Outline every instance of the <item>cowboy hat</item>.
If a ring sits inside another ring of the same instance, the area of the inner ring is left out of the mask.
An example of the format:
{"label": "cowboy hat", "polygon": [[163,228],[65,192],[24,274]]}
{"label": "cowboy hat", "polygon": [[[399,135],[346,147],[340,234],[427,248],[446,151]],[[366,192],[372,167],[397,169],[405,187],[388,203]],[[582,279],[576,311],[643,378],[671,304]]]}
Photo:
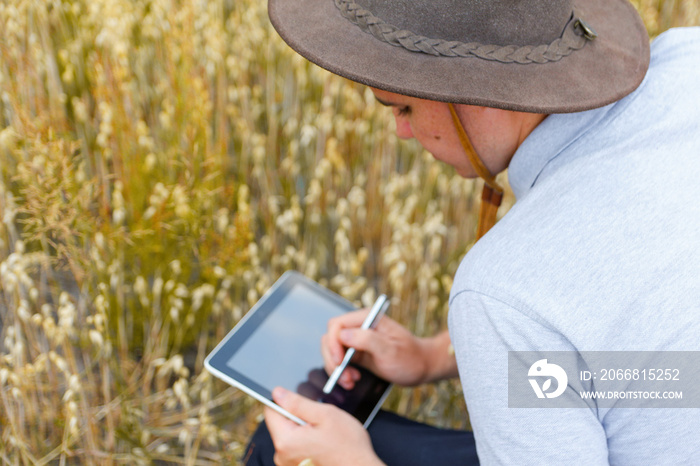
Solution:
{"label": "cowboy hat", "polygon": [[632,92],[642,81],[649,64],[649,39],[640,17],[628,0],[269,0],[269,13],[272,23],[280,35],[292,48],[312,62],[336,74],[379,89],[425,99],[539,113],[561,113],[581,111],[606,105]]}

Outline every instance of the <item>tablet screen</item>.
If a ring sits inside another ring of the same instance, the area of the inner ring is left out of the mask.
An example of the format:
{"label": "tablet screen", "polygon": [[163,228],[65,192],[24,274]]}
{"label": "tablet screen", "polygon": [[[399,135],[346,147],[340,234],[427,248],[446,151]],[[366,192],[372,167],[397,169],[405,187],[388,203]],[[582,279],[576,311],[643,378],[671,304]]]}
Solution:
{"label": "tablet screen", "polygon": [[262,325],[257,328],[256,332],[247,339],[227,362],[227,367],[247,375],[259,385],[270,389],[279,386],[294,391],[307,380],[309,368],[323,368],[323,359],[320,351],[321,337],[326,332],[328,319],[344,314],[345,310],[341,309],[333,302],[298,282],[287,293],[277,305],[275,311],[269,314]]}
{"label": "tablet screen", "polygon": [[328,320],[355,309],[351,303],[300,274],[293,272],[286,272],[206,359],[206,367],[220,378],[244,390],[262,401],[271,401],[271,392],[274,387],[280,386],[315,400],[334,404],[347,411],[367,425],[388,392],[390,384],[364,369],[359,367],[362,377],[353,390],[347,391],[338,385],[326,396],[322,391],[328,377],[323,367],[323,360],[321,354],[321,338],[327,330]]}

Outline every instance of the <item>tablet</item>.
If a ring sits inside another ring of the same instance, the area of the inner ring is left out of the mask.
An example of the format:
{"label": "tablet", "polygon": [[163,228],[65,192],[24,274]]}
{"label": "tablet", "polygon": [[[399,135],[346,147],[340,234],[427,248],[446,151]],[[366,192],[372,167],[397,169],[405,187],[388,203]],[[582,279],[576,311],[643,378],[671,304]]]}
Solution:
{"label": "tablet", "polygon": [[391,385],[364,368],[355,366],[361,373],[361,379],[352,390],[346,390],[338,385],[327,395],[322,392],[328,377],[325,371],[320,349],[322,335],[326,333],[328,320],[356,309],[350,302],[297,272],[289,271],[280,278],[206,358],[205,366],[213,375],[238,388],[301,425],[306,423],[273,402],[271,392],[274,387],[280,386],[315,400],[333,404],[350,413],[367,428],[389,393]]}

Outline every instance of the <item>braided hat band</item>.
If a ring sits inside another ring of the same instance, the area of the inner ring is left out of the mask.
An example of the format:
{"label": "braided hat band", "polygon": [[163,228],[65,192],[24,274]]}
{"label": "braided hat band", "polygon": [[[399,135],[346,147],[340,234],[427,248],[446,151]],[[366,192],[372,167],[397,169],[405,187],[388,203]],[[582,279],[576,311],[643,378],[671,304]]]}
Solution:
{"label": "braided hat band", "polygon": [[642,81],[649,63],[649,40],[641,18],[628,0],[268,0],[270,19],[282,38],[301,55],[327,70],[356,82],[387,91],[429,100],[490,107],[516,111],[540,113],[569,113],[600,107],[620,99],[634,90]]}
{"label": "braided hat band", "polygon": [[574,11],[561,36],[549,44],[520,46],[516,45],[486,45],[475,42],[468,43],[438,39],[432,39],[392,25],[382,20],[353,0],[334,0],[335,5],[340,11],[342,16],[376,38],[386,43],[415,52],[420,52],[436,56],[451,57],[467,57],[471,56],[503,63],[518,63],[522,64],[555,62],[577,50],[583,48],[587,42],[596,38],[596,32]]}

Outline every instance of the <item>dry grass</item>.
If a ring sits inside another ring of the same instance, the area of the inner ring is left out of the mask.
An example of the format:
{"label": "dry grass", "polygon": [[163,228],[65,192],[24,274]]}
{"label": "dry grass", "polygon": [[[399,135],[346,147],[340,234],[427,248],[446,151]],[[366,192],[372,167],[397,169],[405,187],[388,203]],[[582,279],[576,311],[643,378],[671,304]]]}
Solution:
{"label": "dry grass", "polygon": [[[370,92],[308,64],[285,46],[269,26],[263,3],[250,0],[201,2],[102,0],[49,1],[3,0],[0,4],[0,408],[0,460],[4,464],[91,464],[154,463],[217,464],[235,460],[260,411],[259,404],[212,378],[202,368],[203,357],[280,274],[287,269],[299,270],[361,305],[370,303],[379,291],[392,296],[392,315],[421,335],[444,329],[451,278],[473,239],[475,182],[460,179],[414,145],[396,140],[390,113],[377,107]],[[396,390],[389,407],[435,424],[463,427],[468,423],[458,383],[447,382],[414,390]],[[641,1],[636,2],[654,34],[670,25],[700,23],[700,9],[695,1]]]}
{"label": "dry grass", "polygon": [[631,0],[631,2],[637,9],[640,13],[646,25],[650,35],[654,37],[666,30],[673,27],[692,26],[696,26],[700,25],[700,2],[697,0]]}

